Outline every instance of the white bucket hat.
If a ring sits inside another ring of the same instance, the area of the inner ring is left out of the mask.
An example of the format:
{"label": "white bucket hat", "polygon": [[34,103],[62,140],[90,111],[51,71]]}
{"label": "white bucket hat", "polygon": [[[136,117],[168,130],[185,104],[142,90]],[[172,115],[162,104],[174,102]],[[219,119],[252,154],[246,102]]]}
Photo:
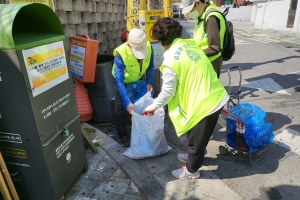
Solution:
{"label": "white bucket hat", "polygon": [[147,57],[147,48],[146,50],[147,42],[145,32],[140,29],[134,28],[129,32],[128,39],[128,44],[130,45],[132,52],[137,59],[143,59]]}

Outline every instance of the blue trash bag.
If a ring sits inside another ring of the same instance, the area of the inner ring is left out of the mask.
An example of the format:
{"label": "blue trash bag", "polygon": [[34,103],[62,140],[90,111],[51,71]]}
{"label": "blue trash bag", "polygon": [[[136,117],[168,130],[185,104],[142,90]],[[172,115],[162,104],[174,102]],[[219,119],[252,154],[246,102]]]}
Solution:
{"label": "blue trash bag", "polygon": [[[127,84],[126,88],[128,96],[131,102],[134,103],[136,102],[143,96],[147,93],[146,82],[147,81],[141,80],[138,81],[130,83]],[[154,92],[155,91],[152,91],[151,96],[153,96]]]}
{"label": "blue trash bag", "polygon": [[263,123],[266,115],[266,113],[264,110],[257,106],[253,104],[247,103],[242,103],[240,104],[239,104],[229,110],[229,113],[234,115],[235,116],[236,116],[241,120],[247,125],[254,125]]}
{"label": "blue trash bag", "polygon": [[[240,104],[236,106],[229,110],[229,113],[232,114],[244,122],[245,131],[242,135],[245,141],[248,146],[247,153],[253,153],[263,148],[272,142],[274,138],[273,127],[273,123],[265,123],[264,119],[267,113],[259,107],[255,105],[247,103],[243,103],[245,104]],[[236,130],[236,125],[234,121],[225,117],[226,121],[226,125],[228,133],[227,138],[227,142],[229,146],[235,148],[236,145],[232,138],[232,136]]]}

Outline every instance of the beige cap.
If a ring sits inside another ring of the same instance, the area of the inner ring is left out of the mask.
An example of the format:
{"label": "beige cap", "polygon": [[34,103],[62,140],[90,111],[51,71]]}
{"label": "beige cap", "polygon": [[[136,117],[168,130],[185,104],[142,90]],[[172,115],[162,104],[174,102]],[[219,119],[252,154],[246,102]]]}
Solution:
{"label": "beige cap", "polygon": [[137,59],[144,59],[146,56],[147,58],[147,50],[146,48],[147,42],[145,33],[140,29],[134,28],[129,32],[128,39],[128,43],[130,46],[134,55]]}

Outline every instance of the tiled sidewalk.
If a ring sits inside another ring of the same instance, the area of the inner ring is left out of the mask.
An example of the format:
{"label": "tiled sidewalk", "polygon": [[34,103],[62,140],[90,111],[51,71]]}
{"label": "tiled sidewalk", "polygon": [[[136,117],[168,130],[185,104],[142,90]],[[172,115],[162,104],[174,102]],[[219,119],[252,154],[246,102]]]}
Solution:
{"label": "tiled sidewalk", "polygon": [[102,200],[106,199],[113,200],[140,200],[145,199],[141,196],[143,196],[133,182],[129,177],[105,151],[102,147],[98,147],[98,153],[93,153],[90,149],[86,150],[86,154],[88,162],[88,171],[80,175],[73,185],[69,190],[65,198],[67,200]]}

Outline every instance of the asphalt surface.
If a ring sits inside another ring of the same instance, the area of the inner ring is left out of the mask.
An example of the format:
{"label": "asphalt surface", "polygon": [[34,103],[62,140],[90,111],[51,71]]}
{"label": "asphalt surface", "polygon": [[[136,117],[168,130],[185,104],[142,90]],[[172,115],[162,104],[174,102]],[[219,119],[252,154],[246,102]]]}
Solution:
{"label": "asphalt surface", "polygon": [[[273,129],[276,136],[272,144],[268,146],[260,155],[261,159],[253,165],[249,164],[249,155],[238,155],[234,154],[222,155],[218,152],[218,146],[222,145],[222,141],[226,133],[222,127],[225,124],[220,119],[219,128],[216,128],[213,140],[209,142],[206,164],[221,180],[244,199],[299,199],[300,191],[300,173],[296,169],[300,162],[300,139],[299,111],[300,105],[299,101],[300,81],[300,46],[298,34],[292,32],[254,29],[252,22],[234,21],[234,27],[236,46],[236,53],[230,61],[224,62],[220,79],[224,85],[228,90],[229,80],[228,69],[233,66],[240,66],[242,73],[242,92],[240,102],[244,103],[248,102],[259,106],[265,110],[267,114],[265,121],[273,123],[274,127]],[[183,37],[190,37],[193,31],[193,21],[180,21],[184,28]],[[236,91],[240,76],[236,71],[230,72],[231,78],[231,91]]]}

